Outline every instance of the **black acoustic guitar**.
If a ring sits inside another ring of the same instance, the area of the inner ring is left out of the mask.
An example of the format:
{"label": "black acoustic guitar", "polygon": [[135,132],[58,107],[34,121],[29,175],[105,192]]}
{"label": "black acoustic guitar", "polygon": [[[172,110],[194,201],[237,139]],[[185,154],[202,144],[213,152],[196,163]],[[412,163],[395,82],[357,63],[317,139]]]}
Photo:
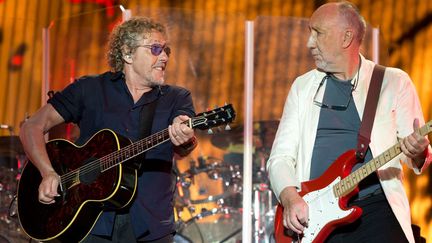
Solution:
{"label": "black acoustic guitar", "polygon": [[[128,139],[123,137],[108,129],[104,129],[96,133],[82,146],[78,146],[66,140],[58,139],[49,141],[46,145],[47,151],[53,167],[60,177],[60,184],[58,190],[61,196],[56,198],[53,204],[43,204],[38,201],[38,188],[42,178],[36,167],[31,163],[27,163],[22,172],[18,187],[18,214],[21,225],[25,233],[30,237],[39,241],[64,242],[79,242],[90,232],[103,210],[115,210],[127,206],[135,195],[137,183],[137,169],[134,158],[148,150],[169,140],[168,128],[133,143]],[[235,112],[231,104],[210,111],[201,113],[185,122],[191,128],[205,129],[229,123],[235,118]]]}

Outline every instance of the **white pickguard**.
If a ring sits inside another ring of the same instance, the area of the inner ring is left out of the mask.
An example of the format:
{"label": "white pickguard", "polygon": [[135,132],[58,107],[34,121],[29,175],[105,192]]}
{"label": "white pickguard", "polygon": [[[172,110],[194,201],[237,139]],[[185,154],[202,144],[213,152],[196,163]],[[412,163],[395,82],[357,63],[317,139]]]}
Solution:
{"label": "white pickguard", "polygon": [[330,184],[322,189],[311,192],[304,195],[303,198],[307,203],[309,207],[309,225],[303,233],[304,235],[301,241],[303,243],[309,243],[313,241],[325,225],[331,221],[343,218],[349,215],[355,209],[343,210],[339,207],[338,197],[337,199],[332,191],[333,186],[342,179],[338,177]]}

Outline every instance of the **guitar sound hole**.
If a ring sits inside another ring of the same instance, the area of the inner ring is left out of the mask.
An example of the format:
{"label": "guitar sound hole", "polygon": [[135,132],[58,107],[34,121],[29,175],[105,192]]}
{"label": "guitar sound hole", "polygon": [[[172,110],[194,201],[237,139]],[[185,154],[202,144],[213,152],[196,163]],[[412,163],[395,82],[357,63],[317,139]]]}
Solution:
{"label": "guitar sound hole", "polygon": [[[88,185],[92,183],[98,178],[101,173],[99,166],[91,166],[87,167],[85,165],[79,172],[79,179],[82,184]],[[91,158],[85,161],[84,160],[84,164],[87,164],[94,160],[95,160],[95,158]]]}

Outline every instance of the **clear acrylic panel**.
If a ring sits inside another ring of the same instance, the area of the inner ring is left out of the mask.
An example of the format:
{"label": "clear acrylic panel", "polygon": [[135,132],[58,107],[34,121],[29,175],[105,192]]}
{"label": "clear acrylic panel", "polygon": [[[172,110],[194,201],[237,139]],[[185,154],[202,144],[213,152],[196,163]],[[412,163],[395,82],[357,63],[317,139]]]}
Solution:
{"label": "clear acrylic panel", "polygon": [[49,34],[49,54],[50,60],[49,67],[50,79],[49,90],[58,91],[62,89],[76,78],[85,75],[101,73],[107,71],[106,52],[106,45],[109,34],[114,25],[122,21],[122,10],[120,6],[116,6],[111,8],[106,8],[66,18],[63,18],[52,21],[48,28]]}
{"label": "clear acrylic panel", "polygon": [[253,160],[253,185],[254,213],[254,222],[253,229],[255,242],[271,242],[274,222],[275,207],[278,201],[272,192],[266,171],[265,164],[269,157],[287,94],[295,77],[313,67],[313,61],[309,56],[306,46],[307,34],[307,20],[298,18],[258,16],[254,22],[254,40],[255,44],[254,57],[254,81],[253,126],[254,149]]}
{"label": "clear acrylic panel", "polygon": [[[123,13],[121,5],[108,8],[100,9],[96,11],[92,11],[82,14],[53,20],[47,28],[44,34],[44,65],[43,69],[47,70],[43,81],[45,84],[42,88],[42,106],[48,98],[56,92],[61,90],[77,78],[86,75],[92,75],[108,71],[108,67],[106,59],[106,46],[109,34],[113,27],[123,19]],[[49,131],[49,139],[58,138],[65,138],[74,141],[79,137],[79,130],[75,124],[60,124]]]}
{"label": "clear acrylic panel", "polygon": [[[199,144],[192,154],[185,158],[176,161],[176,170],[178,181],[174,205],[179,240],[194,242],[234,242],[241,239],[242,193],[242,115],[243,89],[244,23],[245,17],[236,13],[228,14],[209,11],[203,12],[180,9],[152,9],[138,7],[128,10],[125,15],[150,17],[166,25],[168,32],[168,40],[172,51],[167,69],[166,80],[167,84],[185,87],[191,91],[197,113],[222,106],[226,103],[232,104],[237,113],[237,117],[231,127],[233,132],[224,130],[225,126],[214,130],[212,135],[200,130],[196,131]],[[105,9],[76,16],[54,20],[48,29],[46,45],[49,59],[49,66],[45,66],[49,74],[49,82],[46,92],[51,91],[55,92],[61,90],[77,77],[105,72],[109,69],[106,60],[106,43],[110,32],[115,24],[122,21],[123,13],[120,5],[110,9]],[[73,124],[62,124],[50,131],[50,139],[61,137],[74,141],[79,135],[79,129]],[[224,158],[228,151],[235,151],[235,158]],[[107,12],[111,12],[111,18],[107,17]]]}
{"label": "clear acrylic panel", "polygon": [[164,23],[168,30],[168,41],[172,51],[167,70],[166,83],[185,87],[191,91],[197,113],[222,106],[226,103],[232,104],[237,115],[234,123],[230,124],[230,130],[226,130],[223,126],[218,129],[213,129],[210,135],[207,130],[196,130],[198,141],[198,146],[190,156],[176,161],[178,177],[175,206],[177,233],[175,237],[175,242],[236,242],[241,240],[242,230],[242,196],[243,144],[242,115],[244,67],[244,23],[245,17],[237,13],[220,13],[216,11],[192,11],[181,9],[152,9],[139,7],[130,9],[133,16],[143,16],[150,17]]}
{"label": "clear acrylic panel", "polygon": [[[254,140],[253,169],[253,183],[254,211],[260,212],[254,214],[254,242],[272,242],[270,238],[273,232],[273,227],[275,208],[278,202],[277,198],[272,194],[269,181],[266,176],[265,163],[269,157],[273,142],[282,113],[285,101],[291,86],[295,78],[316,67],[306,45],[309,36],[308,19],[304,18],[264,16],[260,16],[255,19],[254,24],[255,33],[254,38],[255,45],[254,58],[254,71],[253,134]],[[373,57],[372,29],[368,27],[362,50],[362,54],[369,58]]]}

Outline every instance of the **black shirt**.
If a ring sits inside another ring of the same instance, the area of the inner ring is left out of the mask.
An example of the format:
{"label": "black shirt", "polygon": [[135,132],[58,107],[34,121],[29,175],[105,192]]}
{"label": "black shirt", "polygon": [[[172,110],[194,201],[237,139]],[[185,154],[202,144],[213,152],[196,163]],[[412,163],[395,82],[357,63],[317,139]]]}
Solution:
{"label": "black shirt", "polygon": [[[325,108],[321,108],[316,137],[313,151],[311,167],[310,180],[315,179],[322,175],[337,158],[345,152],[352,149],[356,149],[358,133],[361,123],[352,95],[352,87],[351,82],[339,80],[332,76],[328,77],[323,100],[327,105],[347,105],[346,109],[340,110]],[[363,180],[359,185],[360,190],[358,196],[361,197],[373,192],[380,187],[377,175],[373,173]],[[365,155],[364,161],[367,162],[373,158],[369,148]],[[364,163],[356,163],[352,170],[353,172],[360,167]]]}
{"label": "black shirt", "polygon": [[[175,117],[182,114],[191,117],[195,115],[190,92],[186,89],[174,86],[165,85],[157,87],[146,93],[135,103],[126,85],[123,73],[106,72],[100,75],[83,77],[78,79],[63,90],[57,93],[48,101],[66,121],[78,124],[80,131],[80,136],[76,142],[78,145],[82,145],[97,132],[102,129],[107,128],[134,141],[140,139],[140,113],[142,106],[157,99],[157,103],[152,124],[152,133],[163,130],[169,126]],[[168,234],[174,231],[173,198],[175,187],[175,177],[172,172],[173,147],[171,142],[166,142],[146,152],[146,159],[143,173],[139,177],[138,182],[137,195],[130,209],[130,213],[134,231],[137,237],[145,236],[146,240],[155,239]],[[99,235],[111,236],[115,212],[104,212],[100,217],[91,233]]]}

